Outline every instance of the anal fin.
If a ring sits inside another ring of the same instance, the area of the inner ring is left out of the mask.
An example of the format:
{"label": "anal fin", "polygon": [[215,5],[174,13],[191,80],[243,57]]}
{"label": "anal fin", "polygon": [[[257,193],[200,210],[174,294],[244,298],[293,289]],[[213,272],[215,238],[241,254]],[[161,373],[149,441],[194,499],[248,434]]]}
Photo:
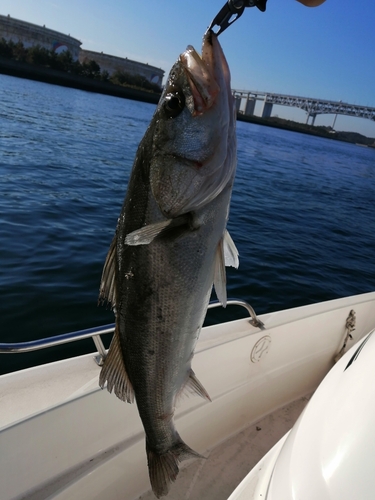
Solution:
{"label": "anal fin", "polygon": [[187,387],[200,396],[204,399],[208,400],[209,402],[213,402],[212,401],[208,393],[201,383],[197,378],[193,370],[191,370],[190,373],[186,387]]}
{"label": "anal fin", "polygon": [[197,378],[193,370],[191,368],[189,375],[185,384],[178,395],[178,401],[182,395],[183,396],[192,394],[196,394],[200,396],[210,402],[212,401],[208,393],[201,383]]}
{"label": "anal fin", "polygon": [[117,324],[115,331],[110,347],[99,376],[99,384],[102,389],[104,388],[105,382],[107,382],[107,389],[110,393],[114,390],[116,396],[123,401],[133,403],[134,401],[134,391],[125,367],[120,342]]}

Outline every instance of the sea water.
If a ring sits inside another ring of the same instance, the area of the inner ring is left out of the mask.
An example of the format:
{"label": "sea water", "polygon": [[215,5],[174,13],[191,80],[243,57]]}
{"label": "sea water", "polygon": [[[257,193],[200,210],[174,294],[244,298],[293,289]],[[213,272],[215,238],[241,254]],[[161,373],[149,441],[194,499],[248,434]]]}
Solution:
{"label": "sea water", "polygon": [[[115,229],[136,150],[155,110],[154,105],[0,75],[0,342],[27,341],[114,322],[113,312],[96,305],[102,268]],[[258,314],[375,290],[375,149],[247,123],[237,122],[238,164],[228,228],[240,254],[239,270],[227,269],[228,296],[249,301]],[[0,355],[0,373],[93,350],[91,339],[86,341],[23,355]],[[209,312],[207,324],[243,316],[241,309],[228,307],[224,312]]]}

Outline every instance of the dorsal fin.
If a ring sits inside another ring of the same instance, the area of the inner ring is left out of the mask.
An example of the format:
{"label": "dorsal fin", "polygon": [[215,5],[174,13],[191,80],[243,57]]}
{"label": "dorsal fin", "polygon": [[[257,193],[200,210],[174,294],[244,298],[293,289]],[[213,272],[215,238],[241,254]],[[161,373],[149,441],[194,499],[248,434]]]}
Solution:
{"label": "dorsal fin", "polygon": [[120,343],[118,328],[117,323],[116,325],[115,332],[107,355],[100,373],[99,382],[100,387],[103,389],[106,381],[107,381],[107,390],[111,393],[113,389],[116,396],[123,401],[133,403],[134,401],[134,391],[126,370]]}
{"label": "dorsal fin", "polygon": [[101,280],[99,292],[98,304],[102,304],[106,302],[110,303],[112,308],[114,309],[116,305],[116,282],[115,278],[116,272],[116,253],[117,239],[116,234],[111,243],[104,265]]}

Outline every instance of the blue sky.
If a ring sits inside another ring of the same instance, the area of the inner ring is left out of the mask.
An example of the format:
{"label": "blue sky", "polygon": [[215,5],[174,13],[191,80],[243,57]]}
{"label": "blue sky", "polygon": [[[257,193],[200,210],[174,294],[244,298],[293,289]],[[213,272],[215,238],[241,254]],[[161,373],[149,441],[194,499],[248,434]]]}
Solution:
{"label": "blue sky", "polygon": [[[219,37],[232,72],[232,87],[237,89],[256,90],[336,100],[375,107],[375,5],[373,0],[364,0],[357,2],[350,0],[328,0],[319,8],[307,8],[293,0],[268,0],[267,12],[262,13],[255,8],[246,9],[242,17]],[[0,0],[0,13],[48,27],[81,39],[83,48],[130,58],[158,66],[168,72],[173,63],[189,43],[200,49],[202,36],[209,23],[224,4],[224,0],[191,0],[187,1],[169,0],[148,1],[112,0]],[[370,137],[375,137],[375,122],[363,119],[343,117],[339,115],[336,122],[336,129],[358,131]],[[306,115],[303,111],[285,107],[274,107],[274,113],[282,117],[305,121]],[[331,125],[334,117],[330,115],[317,116],[315,124]]]}

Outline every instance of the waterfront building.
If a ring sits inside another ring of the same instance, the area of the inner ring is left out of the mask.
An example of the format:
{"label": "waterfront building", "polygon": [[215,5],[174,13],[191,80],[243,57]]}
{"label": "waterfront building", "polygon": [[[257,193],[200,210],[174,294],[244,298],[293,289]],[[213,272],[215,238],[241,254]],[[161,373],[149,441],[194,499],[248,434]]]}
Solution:
{"label": "waterfront building", "polygon": [[52,50],[58,53],[68,50],[72,55],[73,59],[78,61],[81,43],[79,40],[67,35],[48,28],[13,18],[9,16],[0,15],[0,39],[3,38],[7,41],[12,41],[15,43],[22,42],[25,48],[27,48],[38,45],[48,50]]}
{"label": "waterfront building", "polygon": [[27,48],[38,45],[48,50],[52,50],[58,53],[68,50],[72,55],[73,59],[82,62],[93,60],[100,66],[101,71],[106,70],[110,75],[118,70],[133,75],[141,76],[161,87],[164,74],[162,69],[141,62],[97,52],[81,49],[81,41],[70,36],[48,28],[13,18],[9,16],[0,15],[0,39],[4,38],[7,42],[12,41],[15,43],[22,42],[25,48]]}
{"label": "waterfront building", "polygon": [[149,81],[156,84],[161,87],[164,74],[164,70],[150,65],[129,59],[106,54],[102,52],[101,53],[88,50],[81,49],[79,57],[79,61],[82,63],[86,61],[94,60],[100,67],[102,71],[105,70],[111,75],[116,71],[121,71],[133,75],[138,75],[144,77]]}

